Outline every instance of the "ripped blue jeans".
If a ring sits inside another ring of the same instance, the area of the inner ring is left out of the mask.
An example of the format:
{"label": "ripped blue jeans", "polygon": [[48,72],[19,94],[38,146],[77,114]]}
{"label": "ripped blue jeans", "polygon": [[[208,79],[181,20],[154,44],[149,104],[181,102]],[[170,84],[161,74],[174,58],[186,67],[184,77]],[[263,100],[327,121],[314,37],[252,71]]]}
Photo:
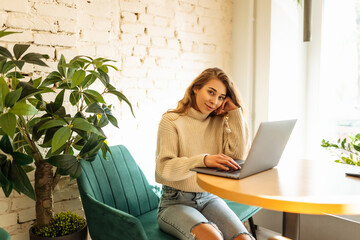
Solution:
{"label": "ripped blue jeans", "polygon": [[215,225],[222,235],[225,240],[231,240],[241,234],[247,234],[253,239],[243,224],[232,210],[227,205],[222,199],[217,196],[207,192],[187,192],[163,185],[163,191],[159,205],[158,212],[158,224],[162,230],[180,239],[196,239],[191,232],[194,227],[202,223],[209,223]]}

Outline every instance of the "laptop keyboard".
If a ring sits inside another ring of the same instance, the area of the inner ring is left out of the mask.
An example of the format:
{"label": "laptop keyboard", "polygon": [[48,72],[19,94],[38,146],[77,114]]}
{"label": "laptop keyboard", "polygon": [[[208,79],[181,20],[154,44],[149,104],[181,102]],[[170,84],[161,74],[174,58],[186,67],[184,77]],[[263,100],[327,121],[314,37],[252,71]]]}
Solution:
{"label": "laptop keyboard", "polygon": [[216,172],[221,172],[232,173],[236,173],[240,171],[241,170],[236,170],[232,169],[228,170],[223,170],[219,168],[218,169],[217,167]]}

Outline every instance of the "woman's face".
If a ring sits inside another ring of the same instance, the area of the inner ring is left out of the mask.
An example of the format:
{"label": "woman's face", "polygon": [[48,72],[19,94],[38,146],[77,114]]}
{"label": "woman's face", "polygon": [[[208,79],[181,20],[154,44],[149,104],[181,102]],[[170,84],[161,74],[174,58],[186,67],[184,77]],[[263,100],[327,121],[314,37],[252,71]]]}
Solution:
{"label": "woman's face", "polygon": [[195,98],[196,103],[195,104],[194,108],[202,113],[206,114],[208,115],[219,107],[220,107],[224,100],[226,96],[226,87],[224,83],[217,79],[211,79],[201,88],[194,88]]}

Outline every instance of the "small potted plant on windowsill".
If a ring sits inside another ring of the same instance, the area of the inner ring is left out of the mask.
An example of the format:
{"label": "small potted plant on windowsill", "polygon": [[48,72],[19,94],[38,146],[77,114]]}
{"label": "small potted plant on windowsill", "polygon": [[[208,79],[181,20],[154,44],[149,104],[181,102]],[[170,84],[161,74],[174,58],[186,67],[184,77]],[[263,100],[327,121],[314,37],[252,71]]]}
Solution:
{"label": "small potted plant on windowsill", "polygon": [[[77,56],[67,63],[63,55],[58,61],[57,70],[53,71],[44,78],[32,79],[33,73],[26,73],[22,71],[24,64],[33,64],[43,66],[48,66],[43,60],[49,57],[38,53],[26,53],[30,45],[22,44],[15,44],[11,53],[7,48],[0,46],[0,184],[6,197],[10,195],[13,190],[25,195],[36,201],[36,218],[35,223],[37,227],[49,226],[54,217],[53,208],[53,191],[61,176],[69,176],[73,180],[81,174],[80,159],[91,161],[95,159],[97,153],[101,149],[105,158],[109,148],[102,128],[110,123],[118,128],[118,123],[111,111],[111,106],[106,103],[104,96],[110,94],[114,95],[121,101],[125,101],[132,111],[131,105],[127,98],[111,84],[108,73],[109,69],[119,70],[111,64],[111,60],[104,58],[93,58],[85,56]],[[34,170],[35,182],[33,187],[28,177],[27,173]],[[0,30],[0,37],[15,33],[4,30]],[[99,85],[94,90],[94,83],[99,82],[104,88],[98,93]],[[50,101],[45,101],[49,96],[54,98]],[[64,99],[68,99],[70,103],[66,104]],[[75,114],[69,114],[70,109]]]}
{"label": "small potted plant on windowsill", "polygon": [[359,133],[354,136],[355,135],[350,135],[347,137],[343,138],[339,138],[336,143],[331,143],[330,141],[323,139],[321,145],[323,147],[330,150],[336,157],[336,158],[335,162],[353,165],[358,166],[360,166],[360,133]]}

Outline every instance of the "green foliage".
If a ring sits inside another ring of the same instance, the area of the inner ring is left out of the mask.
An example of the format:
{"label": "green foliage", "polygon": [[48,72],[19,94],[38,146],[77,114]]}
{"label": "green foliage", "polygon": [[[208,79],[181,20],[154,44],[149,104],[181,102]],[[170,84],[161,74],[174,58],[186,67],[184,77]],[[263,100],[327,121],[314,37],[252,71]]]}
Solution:
{"label": "green foliage", "polygon": [[330,150],[333,154],[334,153],[337,158],[335,162],[343,163],[353,165],[360,166],[360,133],[354,136],[350,135],[346,138],[339,138],[336,143],[330,143],[330,142],[323,139],[321,145],[323,147]]}
{"label": "green foliage", "polygon": [[[9,196],[13,190],[22,193],[35,200],[35,192],[26,173],[34,169],[37,163],[46,161],[54,166],[56,170],[53,179],[60,175],[68,175],[72,178],[77,178],[81,173],[80,160],[93,161],[101,148],[105,157],[109,149],[106,142],[106,137],[102,129],[110,123],[118,128],[118,123],[111,111],[111,105],[106,103],[106,95],[114,95],[121,101],[126,101],[133,115],[132,106],[128,99],[110,83],[109,71],[120,71],[111,64],[115,61],[104,58],[94,58],[87,56],[78,56],[67,62],[63,55],[58,61],[57,69],[52,71],[44,78],[31,79],[32,73],[21,72],[25,64],[47,66],[45,61],[49,56],[37,53],[27,52],[30,46],[25,44],[15,44],[11,51],[0,45],[0,184],[5,195]],[[15,33],[2,29],[0,33],[0,38]],[[45,96],[52,96],[53,101],[47,101]],[[68,113],[71,107],[73,114]],[[48,188],[53,189],[54,185]]]}
{"label": "green foliage", "polygon": [[44,237],[57,237],[67,235],[73,233],[82,229],[85,225],[84,219],[77,215],[76,213],[67,211],[66,212],[62,212],[55,214],[54,218],[53,218],[48,226],[46,226],[39,228],[35,225],[33,229],[34,234]]}

